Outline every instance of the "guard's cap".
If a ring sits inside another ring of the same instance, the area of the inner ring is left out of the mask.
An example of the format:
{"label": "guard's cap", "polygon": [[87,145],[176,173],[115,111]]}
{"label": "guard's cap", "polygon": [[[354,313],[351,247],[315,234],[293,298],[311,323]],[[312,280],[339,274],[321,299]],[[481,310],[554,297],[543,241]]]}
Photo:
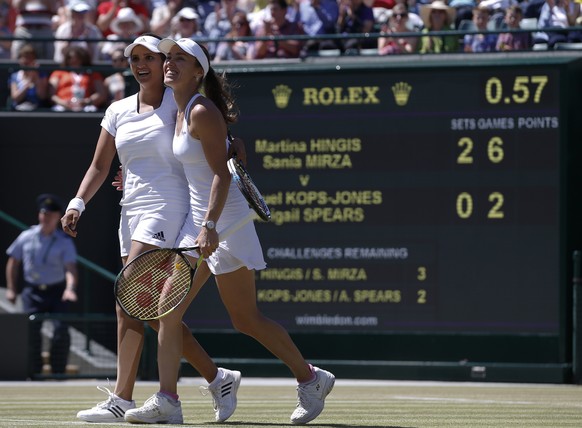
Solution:
{"label": "guard's cap", "polygon": [[37,203],[39,211],[43,211],[62,212],[62,203],[59,197],[53,194],[47,194],[42,194],[37,197]]}

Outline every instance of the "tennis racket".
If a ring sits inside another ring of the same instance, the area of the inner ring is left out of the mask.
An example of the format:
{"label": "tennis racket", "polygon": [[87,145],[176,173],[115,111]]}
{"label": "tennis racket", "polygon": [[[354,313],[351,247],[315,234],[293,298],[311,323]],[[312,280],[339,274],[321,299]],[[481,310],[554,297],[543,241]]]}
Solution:
{"label": "tennis racket", "polygon": [[[271,217],[271,212],[261,193],[256,186],[248,172],[240,160],[235,156],[228,159],[228,168],[231,174],[232,178],[247,201],[250,208],[254,210],[260,219],[264,221],[270,221]],[[228,138],[232,143],[232,136],[229,131]]]}
{"label": "tennis racket", "polygon": [[[196,250],[198,246],[193,247],[156,249],[149,250],[137,256],[127,263],[117,276],[114,286],[114,292],[118,304],[127,315],[138,320],[147,321],[161,318],[179,306],[190,290],[195,271],[203,259],[200,255],[197,265],[193,267],[184,254],[184,252]],[[249,222],[256,218],[256,213],[252,210],[249,214],[220,233],[219,240],[223,241],[229,236]]]}

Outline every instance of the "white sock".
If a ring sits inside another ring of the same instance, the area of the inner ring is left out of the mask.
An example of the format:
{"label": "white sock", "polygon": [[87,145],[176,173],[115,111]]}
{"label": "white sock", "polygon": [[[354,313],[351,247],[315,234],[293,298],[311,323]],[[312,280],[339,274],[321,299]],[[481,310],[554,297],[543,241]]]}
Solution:
{"label": "white sock", "polygon": [[218,368],[217,374],[215,378],[209,385],[209,387],[212,387],[219,383],[224,377],[224,373],[222,368]]}

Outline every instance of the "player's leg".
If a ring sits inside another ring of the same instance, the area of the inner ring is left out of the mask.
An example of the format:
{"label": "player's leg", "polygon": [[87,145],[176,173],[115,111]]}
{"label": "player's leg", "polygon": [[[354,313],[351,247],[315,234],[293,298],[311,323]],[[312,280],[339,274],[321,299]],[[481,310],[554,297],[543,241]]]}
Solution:
{"label": "player's leg", "polygon": [[[193,335],[189,327],[184,323],[182,323],[182,337],[183,357],[202,377],[210,383],[217,377],[218,368],[214,362],[204,349],[199,343]],[[148,323],[151,328],[157,332],[159,331],[159,320],[149,321]]]}
{"label": "player's leg", "polygon": [[173,393],[177,393],[177,383],[180,359],[183,354],[183,324],[182,319],[187,309],[201,288],[207,280],[209,276],[209,270],[204,262],[196,271],[192,282],[192,286],[184,300],[180,305],[168,314],[159,320],[160,328],[158,335],[158,359],[160,382],[161,390]]}
{"label": "player's leg", "polygon": [[125,413],[129,410],[135,408],[135,403],[132,398],[133,390],[137,373],[139,360],[143,346],[144,324],[129,317],[116,304],[117,324],[117,378],[114,393],[104,387],[97,388],[107,394],[109,398],[90,409],[77,412],[77,418],[87,422],[108,423],[123,422]]}
{"label": "player's leg", "polygon": [[180,359],[182,352],[182,341],[183,337],[181,319],[169,321],[176,310],[165,316],[159,323],[158,340],[158,368],[160,379],[160,391],[145,401],[143,406],[128,410],[125,414],[125,421],[136,423],[156,423],[183,424],[182,406],[177,394],[177,384]]}
{"label": "player's leg", "polygon": [[[237,401],[236,395],[241,381],[241,372],[217,367],[191,334],[188,328],[183,325],[182,329],[183,345],[183,353],[188,362],[210,383],[204,388],[212,394],[216,422],[224,422],[236,411]],[[193,222],[192,215],[187,217],[181,228],[180,235],[176,242],[177,247],[195,246],[195,238],[198,234],[197,229]],[[197,287],[201,287],[210,275],[210,270],[206,263],[201,263],[197,270],[197,282],[192,289],[197,292]],[[188,257],[191,266],[197,266],[198,256],[196,252],[192,252]],[[194,297],[195,293],[189,295],[184,307],[185,309]]]}
{"label": "player's leg", "polygon": [[[89,422],[123,422],[126,411],[136,407],[132,397],[144,341],[144,323],[128,316],[117,304],[116,307],[117,329],[117,375],[115,387],[113,393],[106,388],[98,388],[108,395],[108,399],[99,403],[94,408],[78,412],[77,417],[82,420]],[[121,258],[124,265],[130,259],[150,249],[157,247],[136,241],[131,242],[128,256]]]}
{"label": "player's leg", "polygon": [[[240,372],[217,367],[210,357],[193,336],[190,330],[182,321],[183,315],[199,290],[209,278],[210,272],[206,264],[202,263],[197,269],[190,292],[180,306],[160,320],[155,321],[149,324],[158,331],[158,363],[160,379],[160,391],[152,396],[142,407],[131,411],[126,414],[126,420],[130,422],[153,423],[181,423],[182,417],[177,391],[177,383],[181,354],[209,383],[207,389],[211,392],[213,397],[216,421],[222,422],[228,419],[235,411],[237,402],[236,395],[241,377]],[[196,259],[189,259],[192,265],[196,265]]]}
{"label": "player's leg", "polygon": [[298,382],[298,400],[297,407],[290,418],[293,423],[306,423],[316,418],[323,409],[325,399],[334,386],[335,378],[331,373],[308,364],[305,360],[285,329],[278,323],[264,316],[257,307],[256,300],[256,290],[254,272],[244,267],[230,273],[217,275],[216,280],[221,298],[228,312],[235,329],[254,338],[284,363],[288,366]]}
{"label": "player's leg", "polygon": [[[230,370],[216,365],[196,340],[188,327],[183,324],[183,354],[187,361],[207,380],[208,386],[202,389],[210,392],[213,399],[213,405],[215,412],[215,420],[218,422],[224,422],[235,412],[237,404],[237,393],[241,380],[241,372],[234,370]],[[196,272],[198,276],[197,283],[193,284],[193,289],[197,288],[194,293],[189,294],[183,306],[184,311],[186,310],[203,284],[207,281],[211,273],[206,263],[201,263]],[[196,259],[190,259],[191,264],[195,265]]]}
{"label": "player's leg", "polygon": [[136,423],[162,423],[179,424],[183,423],[183,416],[178,394],[177,387],[180,365],[180,360],[183,354],[183,316],[189,305],[208,277],[207,272],[196,271],[192,283],[192,287],[183,302],[176,308],[157,321],[159,325],[158,336],[158,371],[160,382],[160,390],[146,401],[142,407],[128,411],[125,416],[126,421]]}
{"label": "player's leg", "polygon": [[[211,383],[216,377],[219,369],[204,349],[195,338],[187,325],[182,321],[182,354],[184,358],[207,382]],[[197,268],[197,283],[202,285],[210,278],[211,273],[206,264],[204,263]],[[159,320],[155,320],[148,323],[157,333],[159,330]]]}
{"label": "player's leg", "polygon": [[139,367],[139,361],[143,349],[144,339],[144,323],[130,317],[116,304],[117,326],[117,377],[114,392],[115,395],[128,401],[132,400],[135,381]]}
{"label": "player's leg", "polygon": [[256,293],[254,277],[254,272],[244,267],[230,273],[217,275],[216,280],[220,296],[228,312],[235,329],[254,338],[288,366],[299,382],[310,380],[313,376],[305,360],[285,329],[279,324],[263,315],[258,308],[256,302]]}

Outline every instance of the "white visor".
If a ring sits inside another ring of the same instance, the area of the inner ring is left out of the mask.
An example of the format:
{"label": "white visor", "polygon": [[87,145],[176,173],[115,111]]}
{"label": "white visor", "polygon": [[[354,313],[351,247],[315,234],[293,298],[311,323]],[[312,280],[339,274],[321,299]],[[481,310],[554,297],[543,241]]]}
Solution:
{"label": "white visor", "polygon": [[124,56],[129,58],[134,47],[140,45],[145,47],[152,52],[156,53],[160,53],[158,46],[160,40],[155,37],[149,36],[140,36],[132,43],[125,48],[124,52]]}
{"label": "white visor", "polygon": [[173,46],[177,46],[190,55],[197,59],[203,69],[205,78],[209,70],[209,63],[207,58],[203,50],[194,40],[187,38],[183,38],[176,41],[169,38],[167,38],[160,41],[158,45],[158,49],[163,53],[167,55]]}

